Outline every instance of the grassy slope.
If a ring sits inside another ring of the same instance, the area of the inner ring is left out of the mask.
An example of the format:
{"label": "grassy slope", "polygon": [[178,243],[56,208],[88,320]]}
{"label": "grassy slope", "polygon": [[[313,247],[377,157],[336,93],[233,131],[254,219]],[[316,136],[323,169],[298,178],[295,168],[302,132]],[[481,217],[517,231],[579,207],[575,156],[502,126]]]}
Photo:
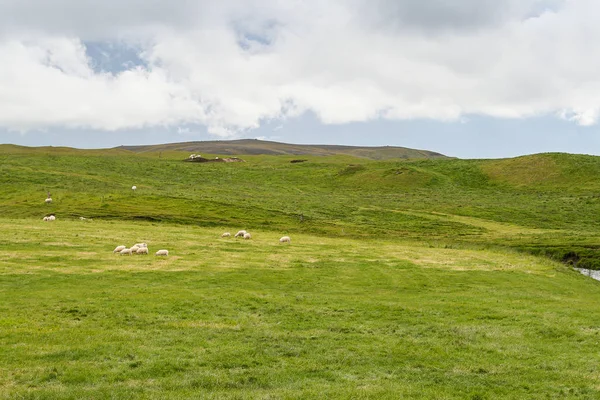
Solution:
{"label": "grassy slope", "polygon": [[[596,217],[600,212],[600,185],[596,178],[600,172],[600,162],[597,157],[560,154],[545,154],[506,160],[448,160],[374,161],[344,156],[327,157],[307,156],[308,163],[289,164],[293,156],[245,156],[248,162],[231,164],[193,164],[180,162],[188,153],[173,152],[135,154],[112,150],[106,153],[74,152],[70,157],[58,152],[37,150],[33,153],[0,153],[0,212],[7,216],[41,218],[44,212],[56,212],[62,217],[78,217],[142,219],[210,226],[232,224],[250,228],[290,229],[297,232],[333,235],[368,236],[391,233],[420,240],[505,246],[554,255],[559,259],[574,251],[582,258],[582,265],[597,267],[597,245],[600,225]],[[51,207],[39,208],[48,189],[56,201]],[[520,227],[528,232],[504,229],[503,224]],[[139,189],[135,194],[129,189],[134,183]]]}
{"label": "grassy slope", "polygon": [[[600,335],[599,284],[545,258],[522,255],[511,248],[561,255],[566,251],[590,252],[586,259],[593,264],[598,240],[598,157],[550,154],[507,160],[470,160],[372,161],[344,156],[309,158],[305,164],[289,164],[293,156],[249,156],[244,164],[192,164],[179,161],[188,154],[173,152],[135,154],[113,150],[107,152],[12,148],[0,155],[0,296],[0,396],[34,398],[130,397],[295,398],[461,398],[597,398],[600,394],[600,380],[594,348]],[[112,246],[145,240],[153,249],[170,248],[170,258],[112,256]],[[255,234],[251,242],[218,239],[221,231],[247,228]],[[276,239],[284,233],[293,236],[292,246],[280,246]],[[40,217],[52,211],[59,216],[55,223],[43,223]],[[49,189],[55,202],[49,207],[42,203]],[[93,222],[78,221],[79,216],[95,218]]]}

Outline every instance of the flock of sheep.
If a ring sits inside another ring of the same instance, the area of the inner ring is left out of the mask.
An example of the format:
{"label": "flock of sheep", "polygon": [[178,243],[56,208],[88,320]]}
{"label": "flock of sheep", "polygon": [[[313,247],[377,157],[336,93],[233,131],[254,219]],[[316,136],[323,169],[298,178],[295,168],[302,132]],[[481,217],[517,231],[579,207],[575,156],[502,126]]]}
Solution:
{"label": "flock of sheep", "polygon": [[[149,253],[148,247],[146,243],[137,243],[132,246],[128,248],[124,245],[120,245],[115,248],[112,252],[122,255],[131,255],[135,254],[140,255],[148,255]],[[244,230],[239,230],[233,237],[241,237],[247,240],[251,239],[251,234]],[[154,256],[168,256],[169,254],[168,250],[162,249],[156,252]],[[280,243],[291,243],[291,238],[288,236],[284,236],[279,239]],[[221,235],[222,238],[231,237],[231,233],[226,232]]]}
{"label": "flock of sheep", "polygon": [[[113,253],[117,253],[121,255],[131,255],[135,254],[140,255],[149,255],[149,250],[146,243],[137,243],[128,248],[124,245],[117,246],[113,251]],[[235,238],[240,237],[246,240],[251,239],[251,234],[245,230],[239,230],[234,236]],[[169,252],[165,249],[156,251],[155,256],[168,256]],[[53,221],[57,219],[54,214],[50,214],[47,216],[43,217],[43,221]],[[289,236],[284,236],[279,239],[279,243],[291,243],[291,240]],[[45,204],[51,204],[52,200],[49,192]],[[231,237],[231,233],[226,232],[221,235],[222,238]],[[137,186],[132,186],[132,190],[136,190]],[[83,217],[80,217],[81,220],[87,220]]]}
{"label": "flock of sheep", "polygon": [[[117,246],[113,251],[113,253],[117,253],[121,255],[131,255],[135,254],[140,255],[148,255],[149,251],[148,247],[146,243],[137,243],[132,246],[128,248],[124,245]],[[154,254],[157,256],[168,256],[169,252],[163,249],[158,251]]]}
{"label": "flock of sheep", "polygon": [[[251,234],[245,230],[240,230],[233,236],[236,237],[242,237],[242,238],[247,240],[251,239]],[[288,236],[284,236],[279,239],[280,243],[291,243],[291,238]],[[231,237],[231,233],[227,232],[226,232],[221,235],[222,238],[228,237]]]}

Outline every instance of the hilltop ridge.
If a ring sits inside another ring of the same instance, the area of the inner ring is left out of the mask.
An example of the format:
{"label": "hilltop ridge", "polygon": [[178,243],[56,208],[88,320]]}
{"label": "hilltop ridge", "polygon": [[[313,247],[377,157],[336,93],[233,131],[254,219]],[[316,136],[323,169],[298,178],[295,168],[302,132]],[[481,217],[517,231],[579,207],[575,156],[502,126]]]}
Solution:
{"label": "hilltop ridge", "polygon": [[154,145],[120,146],[115,148],[139,153],[146,152],[169,151],[181,151],[198,152],[210,154],[237,155],[311,155],[316,156],[347,155],[377,160],[394,159],[423,159],[448,158],[445,155],[431,151],[392,146],[378,146],[374,147],[366,146],[330,145],[316,145],[292,144],[254,139],[243,139],[239,140],[205,141],[184,142]]}

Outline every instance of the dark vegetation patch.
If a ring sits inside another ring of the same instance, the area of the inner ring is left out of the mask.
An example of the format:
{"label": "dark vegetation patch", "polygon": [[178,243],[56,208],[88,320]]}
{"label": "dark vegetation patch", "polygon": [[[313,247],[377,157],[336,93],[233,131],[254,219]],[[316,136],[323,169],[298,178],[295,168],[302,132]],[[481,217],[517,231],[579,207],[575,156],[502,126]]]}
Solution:
{"label": "dark vegetation patch", "polygon": [[554,246],[541,244],[543,245],[532,246],[530,245],[517,246],[516,249],[520,250],[533,255],[546,257],[556,261],[562,262],[573,267],[596,270],[600,270],[600,245],[583,246],[571,245],[570,246],[558,245]]}
{"label": "dark vegetation patch", "polygon": [[359,172],[367,170],[365,166],[361,164],[349,164],[349,165],[338,172],[339,177],[340,176],[348,176],[353,175]]}

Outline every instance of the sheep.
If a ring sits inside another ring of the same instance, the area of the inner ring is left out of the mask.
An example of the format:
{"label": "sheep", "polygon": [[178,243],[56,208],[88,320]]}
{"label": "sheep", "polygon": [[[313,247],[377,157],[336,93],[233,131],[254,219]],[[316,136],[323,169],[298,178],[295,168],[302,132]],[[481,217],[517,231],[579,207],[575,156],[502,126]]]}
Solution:
{"label": "sheep", "polygon": [[280,238],[279,242],[282,243],[291,243],[291,238],[288,236],[284,236]]}
{"label": "sheep", "polygon": [[158,250],[155,254],[155,256],[168,256],[169,253],[168,250],[164,250],[165,249],[161,250]]}
{"label": "sheep", "polygon": [[133,187],[131,188],[133,191],[137,190],[137,186],[133,185],[135,186],[131,186]]}
{"label": "sheep", "polygon": [[225,237],[229,237],[232,235],[228,232],[224,233],[220,236],[223,238]]}
{"label": "sheep", "polygon": [[144,254],[148,255],[149,253],[149,251],[147,247],[143,247],[139,248],[136,252],[136,254]]}
{"label": "sheep", "polygon": [[126,246],[122,245],[118,246],[113,250],[113,253],[119,253],[123,250],[126,249]]}
{"label": "sheep", "polygon": [[243,237],[247,232],[245,230],[241,230],[237,232],[234,236],[235,237]]}
{"label": "sheep", "polygon": [[48,216],[48,221],[54,221],[56,219],[55,215],[51,214],[53,215]]}
{"label": "sheep", "polygon": [[43,217],[43,221],[48,221],[48,216],[44,216],[46,217]]}
{"label": "sheep", "polygon": [[136,245],[135,245],[130,248],[132,252],[133,253],[137,252],[137,250],[141,247],[139,247]]}
{"label": "sheep", "polygon": [[245,233],[243,236],[243,238],[247,240],[250,239],[251,239],[251,237],[250,233]]}
{"label": "sheep", "polygon": [[126,249],[128,248],[124,249],[120,251],[120,255],[132,255],[132,249]]}
{"label": "sheep", "polygon": [[139,247],[137,248],[148,247],[146,243],[137,243],[133,245],[135,246]]}
{"label": "sheep", "polygon": [[52,198],[47,198],[46,200],[45,198],[45,203],[47,204],[51,204],[52,202]]}

